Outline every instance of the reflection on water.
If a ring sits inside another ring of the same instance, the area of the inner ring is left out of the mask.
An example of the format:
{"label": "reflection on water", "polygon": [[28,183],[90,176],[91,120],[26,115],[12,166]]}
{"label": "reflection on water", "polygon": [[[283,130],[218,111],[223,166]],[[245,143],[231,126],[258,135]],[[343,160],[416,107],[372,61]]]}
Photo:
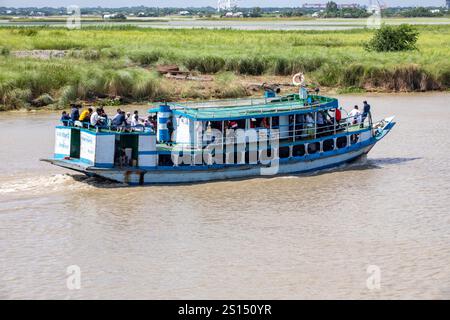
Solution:
{"label": "reflection on water", "polygon": [[[124,187],[120,184],[96,178],[90,178],[42,163],[37,159],[51,155],[53,142],[53,125],[58,116],[51,113],[30,114],[14,113],[0,114],[2,152],[0,152],[0,298],[396,298],[450,298],[450,223],[448,212],[450,169],[449,139],[450,129],[441,123],[450,116],[449,94],[367,96],[377,118],[396,114],[398,123],[390,135],[373,149],[367,159],[334,170],[301,175],[171,186]],[[71,291],[66,288],[66,268],[70,265],[79,265],[82,273],[81,290]],[[370,291],[366,286],[368,265],[378,265],[381,270],[381,290]],[[357,104],[363,97],[346,96],[340,98],[344,106]]]}

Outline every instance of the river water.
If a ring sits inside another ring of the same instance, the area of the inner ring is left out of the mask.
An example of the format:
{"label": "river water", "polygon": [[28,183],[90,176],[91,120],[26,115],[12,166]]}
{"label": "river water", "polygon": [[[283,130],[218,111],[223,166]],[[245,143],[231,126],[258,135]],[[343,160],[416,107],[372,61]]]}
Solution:
{"label": "river water", "polygon": [[[450,93],[387,95],[368,95],[375,118],[396,115],[398,123],[392,132],[373,149],[366,160],[331,171],[306,175],[176,186],[123,187],[117,184],[75,174],[38,161],[39,158],[50,156],[53,148],[53,129],[59,114],[47,112],[32,113],[18,112],[0,114],[0,298],[89,298],[205,298],[272,298],[276,299],[317,298],[450,298],[450,125]],[[69,290],[66,284],[68,266],[77,265],[81,271],[81,289]],[[342,96],[341,101],[347,108],[362,101],[363,96]],[[368,277],[380,280],[380,288],[366,285]],[[376,273],[368,273],[368,266],[375,266]]]}
{"label": "river water", "polygon": [[[82,21],[81,27],[85,26],[104,25],[130,25],[142,28],[160,28],[189,29],[194,28],[217,29],[256,30],[343,30],[363,28],[368,26],[368,19],[330,19],[326,20],[322,19],[306,20],[257,20],[228,20],[226,19],[220,20],[182,19],[167,19],[166,21],[147,19],[133,19],[132,21],[118,22],[97,22]],[[18,22],[6,20],[0,20],[0,26],[54,26],[65,27],[66,21],[54,22],[48,22],[36,20],[37,21],[23,22]],[[412,19],[408,19],[407,23],[415,25],[445,25],[450,24],[450,19],[446,18],[416,18]],[[385,19],[384,23],[396,25],[405,23],[404,19]]]}

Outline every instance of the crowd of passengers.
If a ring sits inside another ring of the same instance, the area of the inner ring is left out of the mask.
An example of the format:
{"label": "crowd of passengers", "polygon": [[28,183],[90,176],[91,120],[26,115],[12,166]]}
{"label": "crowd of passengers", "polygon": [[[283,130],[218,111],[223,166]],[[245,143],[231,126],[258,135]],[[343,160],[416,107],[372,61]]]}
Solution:
{"label": "crowd of passengers", "polygon": [[157,125],[156,116],[149,115],[145,118],[140,117],[138,112],[136,109],[133,113],[124,111],[119,108],[114,116],[110,118],[106,113],[103,107],[93,108],[89,107],[80,112],[81,106],[77,104],[72,104],[70,115],[65,111],[62,112],[61,121],[65,126],[75,125],[78,121],[83,127],[90,128],[90,127],[97,128],[106,128],[121,131],[128,131],[132,130],[141,131],[146,130],[155,131]]}
{"label": "crowd of passengers", "polygon": [[[311,136],[315,134],[322,135],[332,134],[335,130],[339,130],[344,125],[359,125],[363,126],[364,121],[370,114],[370,106],[365,100],[362,113],[357,105],[348,113],[348,117],[346,119],[342,119],[342,113],[340,109],[336,109],[325,111],[320,111],[316,112],[316,119],[314,119],[314,114],[312,113],[293,115],[289,116],[289,132],[295,132],[295,135],[304,136]],[[280,128],[279,121],[279,117],[272,117],[272,123],[270,127],[270,118],[264,117],[266,118],[252,118],[250,121],[250,128],[263,128],[268,129],[273,128],[282,130],[287,128]],[[224,129],[246,129],[246,119],[242,120],[234,120],[224,121]],[[222,121],[210,121],[210,127],[214,129],[222,130]]]}
{"label": "crowd of passengers", "polygon": [[[150,115],[145,118],[140,117],[137,109],[132,113],[123,111],[119,108],[114,116],[110,119],[102,107],[96,108],[95,111],[90,106],[80,113],[81,105],[73,104],[70,115],[66,111],[62,111],[61,122],[66,126],[74,125],[78,120],[83,127],[106,128],[121,131],[129,131],[134,130],[139,131],[146,130],[155,132],[157,127],[156,115]],[[323,135],[331,134],[336,130],[340,130],[343,119],[340,108],[331,110],[316,112],[316,120],[313,113],[291,115],[289,118],[289,132],[302,136]],[[364,100],[362,113],[357,105],[348,113],[345,123],[354,125],[361,124],[361,127],[365,120],[370,114],[370,105]],[[270,128],[270,119],[266,117],[262,118],[252,118],[250,122],[250,128]],[[224,121],[224,129],[246,129],[246,119],[242,120],[234,120]],[[210,121],[210,127],[214,129],[222,130],[222,121]],[[280,128],[278,117],[272,117],[271,128]],[[169,131],[173,131],[172,119],[167,124]]]}

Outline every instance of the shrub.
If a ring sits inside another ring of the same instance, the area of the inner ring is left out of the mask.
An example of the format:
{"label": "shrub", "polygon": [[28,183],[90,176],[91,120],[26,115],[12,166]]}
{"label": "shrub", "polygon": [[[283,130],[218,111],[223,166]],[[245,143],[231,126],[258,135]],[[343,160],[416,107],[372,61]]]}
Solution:
{"label": "shrub", "polygon": [[38,34],[38,30],[34,29],[26,28],[21,28],[18,32],[18,34],[31,37],[32,36],[36,36]]}
{"label": "shrub", "polygon": [[31,91],[30,89],[23,89],[15,88],[13,89],[8,91],[3,94],[1,102],[10,109],[15,109],[24,108],[28,106],[28,102],[29,102],[32,96]]}
{"label": "shrub", "polygon": [[54,99],[48,94],[43,94],[32,101],[32,105],[38,107],[46,106],[54,103]]}
{"label": "shrub", "polygon": [[223,58],[214,56],[204,56],[202,57],[192,57],[185,59],[184,64],[188,70],[196,70],[202,73],[216,73],[224,69],[225,64],[225,60]]}
{"label": "shrub", "polygon": [[269,64],[266,58],[262,57],[244,57],[242,58],[233,58],[228,60],[225,67],[227,71],[233,71],[236,73],[250,75],[260,75],[264,73]]}
{"label": "shrub", "polygon": [[133,62],[138,63],[142,65],[150,65],[158,61],[163,55],[164,54],[160,51],[149,51],[151,52],[143,51],[137,51],[139,52],[135,52],[130,55],[130,58]]}
{"label": "shrub", "polygon": [[0,47],[0,55],[3,56],[8,56],[10,54],[10,50],[6,47]]}
{"label": "shrub", "polygon": [[77,89],[72,85],[70,86],[66,86],[61,89],[60,92],[59,104],[64,106],[69,104],[72,102],[76,101],[77,97]]}
{"label": "shrub", "polygon": [[365,49],[369,51],[385,52],[394,51],[400,51],[413,50],[417,49],[416,47],[416,43],[418,39],[419,33],[416,29],[409,25],[405,24],[398,26],[391,26],[383,24],[380,29],[376,30],[373,38],[369,42],[365,44]]}

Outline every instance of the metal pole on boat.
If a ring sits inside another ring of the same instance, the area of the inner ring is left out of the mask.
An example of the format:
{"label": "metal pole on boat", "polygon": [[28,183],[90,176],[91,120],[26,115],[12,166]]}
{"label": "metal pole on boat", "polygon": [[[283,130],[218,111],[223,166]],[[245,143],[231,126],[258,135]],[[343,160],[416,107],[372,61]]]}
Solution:
{"label": "metal pole on boat", "polygon": [[224,147],[225,131],[224,124],[224,120],[222,120],[222,158],[224,154]]}
{"label": "metal pole on boat", "polygon": [[314,112],[314,139],[318,138],[317,137],[317,112]]}
{"label": "metal pole on boat", "polygon": [[336,107],[334,114],[333,121],[334,131],[334,135],[336,135],[336,115],[337,109]]}
{"label": "metal pole on boat", "polygon": [[298,115],[294,114],[293,117],[294,117],[293,124],[293,142],[297,141],[296,140],[296,116]]}

